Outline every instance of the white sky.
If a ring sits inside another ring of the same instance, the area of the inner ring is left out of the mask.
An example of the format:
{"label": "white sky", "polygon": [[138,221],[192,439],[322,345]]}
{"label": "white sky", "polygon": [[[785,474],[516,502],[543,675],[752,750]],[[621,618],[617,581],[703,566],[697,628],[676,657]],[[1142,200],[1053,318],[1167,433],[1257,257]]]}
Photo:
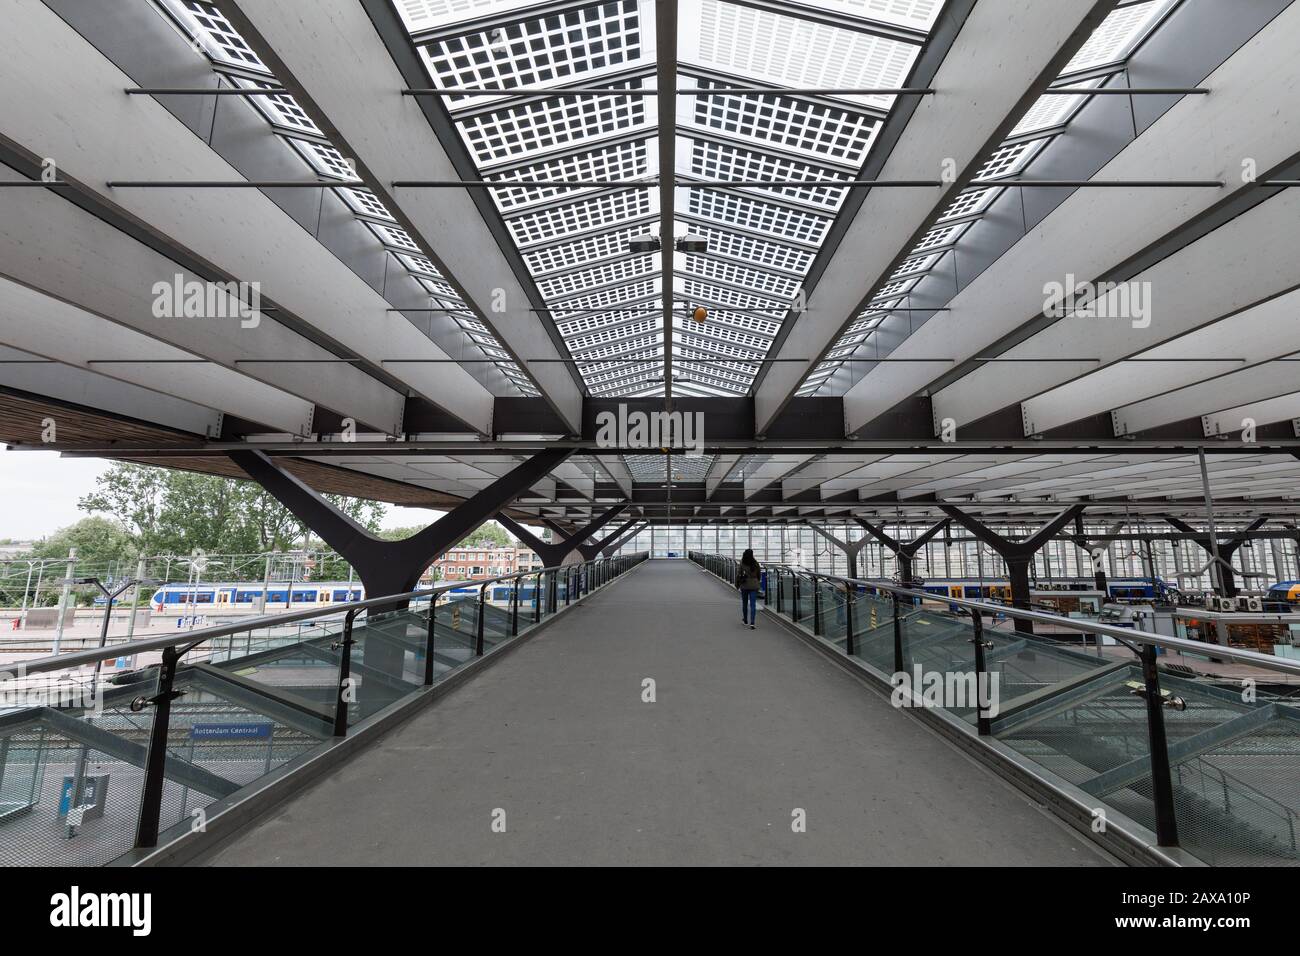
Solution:
{"label": "white sky", "polygon": [[[94,490],[96,478],[110,466],[110,462],[100,459],[62,458],[55,452],[11,451],[0,448],[0,539],[31,540],[45,536],[86,516],[77,506],[78,499]],[[386,505],[387,513],[382,525],[385,529],[428,524],[445,514],[441,511]]]}

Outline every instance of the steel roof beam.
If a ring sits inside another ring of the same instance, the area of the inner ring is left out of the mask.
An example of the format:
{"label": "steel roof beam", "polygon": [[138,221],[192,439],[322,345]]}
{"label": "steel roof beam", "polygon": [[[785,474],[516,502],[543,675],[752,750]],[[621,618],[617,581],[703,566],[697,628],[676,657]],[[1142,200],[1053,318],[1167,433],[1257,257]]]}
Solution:
{"label": "steel roof beam", "polygon": [[[129,82],[122,72],[48,6],[35,0],[15,0],[6,31],[0,32],[0,61],[4,62],[9,87],[0,102],[0,131],[11,140],[57,159],[61,173],[76,180],[81,188],[228,275],[261,283],[263,296],[309,321],[326,337],[359,356],[373,355],[379,340],[412,356],[446,358],[446,354],[402,317],[385,315],[386,300],[266,195],[255,189],[188,192],[184,190],[110,190],[105,182],[122,169],[143,177],[238,180],[235,170],[162,105],[148,97],[123,95]],[[463,371],[440,368],[436,373],[408,366],[399,378],[485,433],[490,430],[491,394]],[[374,423],[400,432],[399,419]],[[339,408],[339,413],[360,415],[353,409]]]}
{"label": "steel roof beam", "polygon": [[[954,311],[931,318],[899,345],[891,357],[947,354],[959,360],[969,359],[1043,313],[1047,281],[1065,280],[1067,271],[1091,281],[1232,199],[1237,192],[1254,192],[1255,186],[1239,175],[1229,175],[1223,189],[1081,189],[1073,193],[1029,233],[964,288],[950,303]],[[1159,170],[1169,181],[1210,168],[1240,170],[1243,155],[1253,158],[1263,179],[1275,168],[1290,162],[1300,148],[1300,122],[1290,113],[1277,114],[1276,99],[1259,91],[1300,84],[1300,63],[1291,54],[1290,43],[1300,25],[1300,6],[1289,6],[1211,73],[1205,83],[1215,89],[1213,96],[1182,97],[1097,173],[1098,180],[1119,180]],[[913,395],[950,370],[919,362],[876,365],[846,395],[847,424],[852,431],[886,411],[898,395]]]}
{"label": "steel roof beam", "polygon": [[900,179],[915,176],[918,170],[942,171],[948,162],[958,173],[936,198],[932,190],[868,190],[843,208],[841,232],[824,246],[807,283],[807,309],[785,323],[799,326],[799,338],[781,341],[779,354],[807,355],[807,365],[775,365],[765,371],[756,390],[756,429],[761,435],[850,323],[967,182],[975,176],[984,161],[1091,34],[1113,4],[1108,0],[1070,0],[1060,3],[1023,5],[1011,11],[999,4],[978,3],[945,10],[949,33],[935,32],[949,42],[932,42],[916,66],[921,81],[949,93],[936,95],[903,110],[875,144],[864,173],[867,178]]}
{"label": "steel roof beam", "polygon": [[[264,384],[354,417],[378,429],[401,421],[403,396],[357,367],[332,363],[328,377],[310,359],[333,362],[338,356],[280,323],[272,311],[244,321],[230,311],[231,318],[155,315],[155,285],[160,282],[170,289],[179,275],[183,283],[206,281],[166,256],[64,198],[48,191],[21,197],[0,188],[0,274],[143,335],[230,368]],[[277,358],[279,363],[239,364],[241,360]],[[228,398],[235,402],[248,400],[237,387]],[[243,414],[268,426],[272,421]],[[90,347],[86,357],[95,357],[96,349]],[[119,328],[107,334],[123,335]],[[234,305],[224,294],[221,301]]]}
{"label": "steel roof beam", "polygon": [[[404,75],[420,65],[413,49],[394,33],[401,27],[389,0],[358,3],[354,0],[324,0],[305,6],[257,0],[222,0],[222,8],[282,81],[300,97],[300,105],[315,116],[345,154],[355,157],[361,175],[390,210],[399,216],[452,283],[464,291],[463,298],[517,364],[530,357],[564,358],[557,334],[527,310],[542,301],[509,237],[492,229],[500,220],[489,196],[475,197],[482,190],[388,190],[385,184],[404,179],[466,179],[471,172],[448,151],[448,139],[459,135],[439,121],[438,104],[423,111],[429,122],[421,122],[421,106],[395,94],[412,78]],[[573,432],[580,430],[582,388],[570,369],[562,365],[528,366],[528,376]],[[374,95],[357,95],[360,89],[372,90]]]}

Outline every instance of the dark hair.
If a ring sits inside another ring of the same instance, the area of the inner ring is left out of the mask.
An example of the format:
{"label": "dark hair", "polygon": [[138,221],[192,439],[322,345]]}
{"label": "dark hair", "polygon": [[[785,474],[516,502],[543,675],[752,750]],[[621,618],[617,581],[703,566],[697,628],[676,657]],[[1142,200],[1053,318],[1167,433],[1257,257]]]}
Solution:
{"label": "dark hair", "polygon": [[757,569],[760,567],[754,556],[752,549],[746,549],[743,553],[741,560],[741,564],[745,566]]}

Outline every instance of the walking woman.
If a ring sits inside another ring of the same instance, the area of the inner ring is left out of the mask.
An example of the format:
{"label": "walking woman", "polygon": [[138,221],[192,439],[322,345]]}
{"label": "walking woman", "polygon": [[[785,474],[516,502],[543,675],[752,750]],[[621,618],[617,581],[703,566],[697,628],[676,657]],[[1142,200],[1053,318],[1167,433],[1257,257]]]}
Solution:
{"label": "walking woman", "polygon": [[736,582],[741,596],[742,622],[751,629],[755,629],[757,596],[761,583],[762,570],[751,549],[746,549],[742,556]]}

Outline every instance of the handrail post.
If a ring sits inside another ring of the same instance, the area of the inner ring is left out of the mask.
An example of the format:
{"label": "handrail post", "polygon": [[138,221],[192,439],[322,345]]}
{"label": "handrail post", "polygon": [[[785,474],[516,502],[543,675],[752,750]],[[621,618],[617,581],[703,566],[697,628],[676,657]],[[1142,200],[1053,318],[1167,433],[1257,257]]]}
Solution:
{"label": "handrail post", "polygon": [[799,576],[796,571],[792,571],[792,601],[791,620],[797,623],[799,616],[800,593],[799,582]]}
{"label": "handrail post", "polygon": [[573,566],[569,566],[564,572],[566,588],[565,591],[565,607],[569,606],[571,602],[573,593]]}
{"label": "handrail post", "polygon": [[511,636],[517,636],[519,631],[519,609],[521,588],[520,585],[522,579],[516,576],[512,581],[511,604]]}
{"label": "handrail post", "polygon": [[1146,704],[1157,840],[1158,846],[1171,847],[1178,845],[1177,823],[1173,797],[1167,741],[1163,716],[1164,700],[1160,692],[1155,645],[1144,644],[1140,653],[1145,688],[1144,693]]}
{"label": "handrail post", "polygon": [[845,606],[846,636],[846,652],[847,656],[853,656],[855,651],[854,642],[854,630],[853,603],[854,589],[852,584],[845,582],[845,594],[846,602]]}
{"label": "handrail post", "polygon": [[822,626],[821,617],[822,611],[820,589],[817,576],[814,575],[810,577],[813,593],[813,632],[816,637],[822,635]]}
{"label": "handrail post", "polygon": [[783,569],[776,569],[777,577],[777,611],[778,615],[782,614],[784,609],[783,588],[782,579]]}
{"label": "handrail post", "polygon": [[985,684],[985,650],[992,647],[992,642],[984,642],[982,616],[978,610],[972,609],[973,636],[971,640],[974,646],[976,685],[976,698],[975,705],[978,736],[989,736],[991,732],[991,722],[980,699],[981,690]]}
{"label": "handrail post", "polygon": [[352,608],[345,616],[343,631],[340,641],[334,643],[333,648],[340,650],[340,658],[333,731],[335,737],[346,737],[348,722],[348,699],[351,695],[350,655],[353,639],[354,620],[358,609]]}
{"label": "handrail post", "polygon": [[[161,816],[161,807],[165,782],[165,767],[170,718],[171,701],[180,694],[173,689],[179,657],[175,647],[167,647],[163,652],[158,679],[158,691],[152,699],[138,698],[132,702],[131,709],[138,711],[151,702],[155,708],[146,757],[135,845],[140,848],[151,848],[157,845]],[[74,799],[79,799],[79,794],[74,794]]]}
{"label": "handrail post", "polygon": [[436,596],[432,596],[430,600],[426,638],[424,682],[425,686],[432,685],[434,677],[434,657],[436,614]]}
{"label": "handrail post", "polygon": [[892,597],[893,615],[894,649],[894,665],[895,673],[901,674],[905,671],[902,638],[901,613],[899,595],[895,592],[890,592]]}
{"label": "handrail post", "polygon": [[537,572],[534,589],[533,612],[533,624],[540,622],[541,606],[541,589],[543,573],[541,570]]}
{"label": "handrail post", "polygon": [[479,590],[477,614],[475,656],[482,656],[484,652],[485,618],[485,593],[489,583],[484,583]]}

